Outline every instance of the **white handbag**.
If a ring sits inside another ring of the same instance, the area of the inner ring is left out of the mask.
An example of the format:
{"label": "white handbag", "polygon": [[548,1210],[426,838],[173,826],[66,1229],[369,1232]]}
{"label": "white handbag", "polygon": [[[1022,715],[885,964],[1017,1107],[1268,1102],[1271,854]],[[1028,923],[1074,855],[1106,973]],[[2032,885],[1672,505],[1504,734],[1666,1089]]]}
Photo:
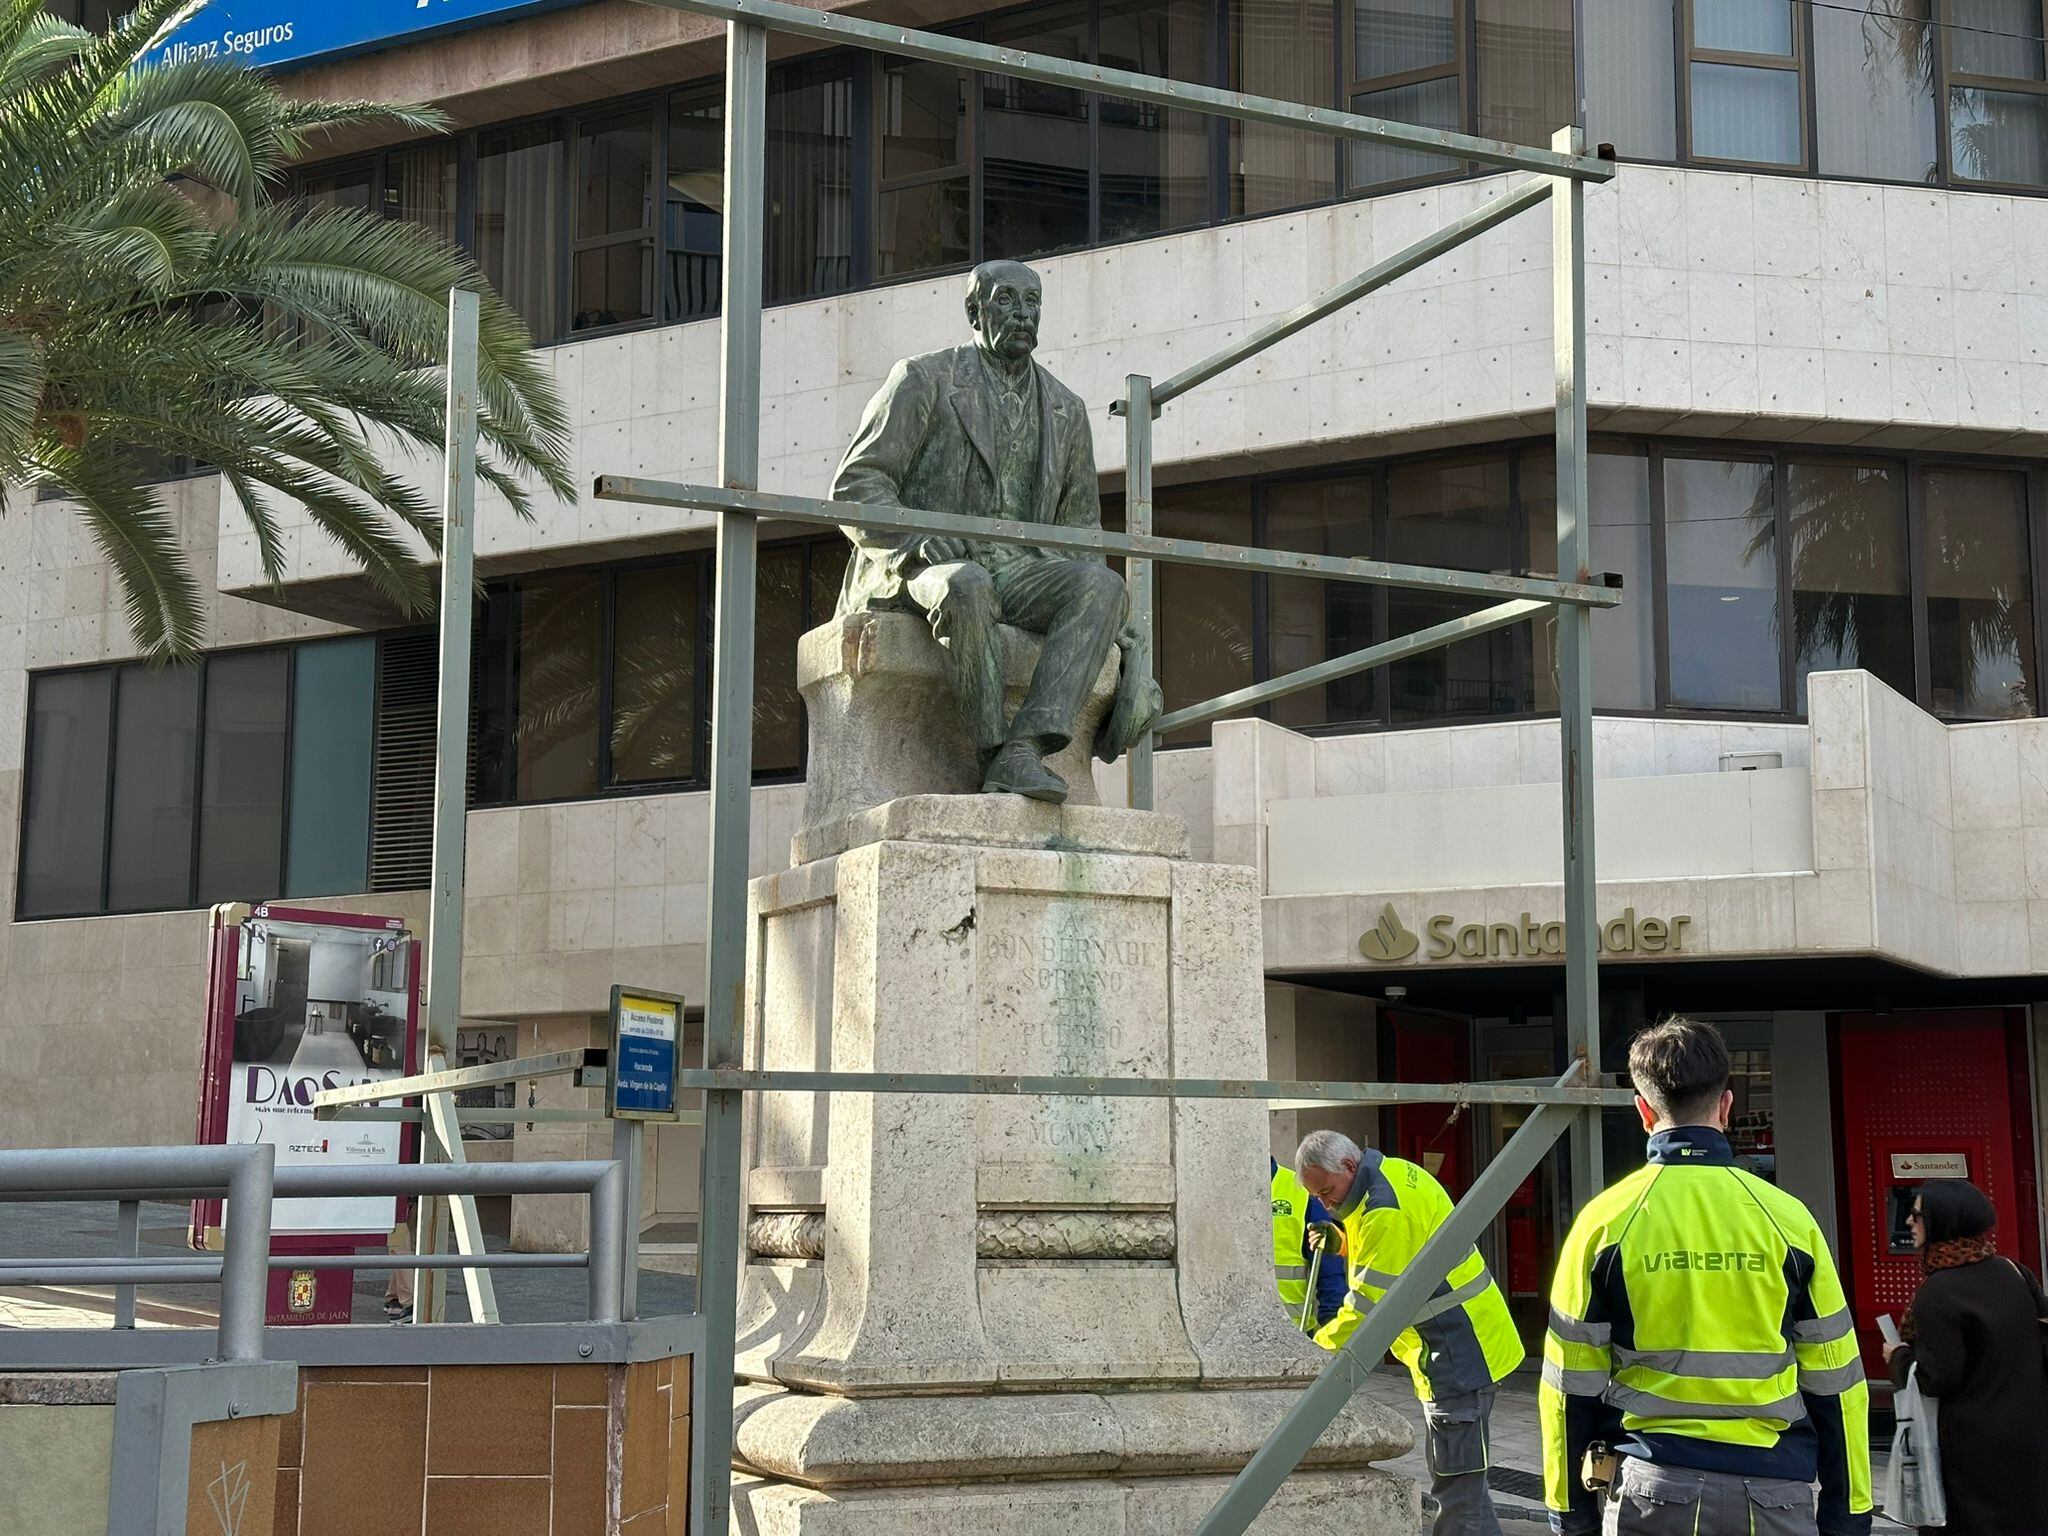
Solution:
{"label": "white handbag", "polygon": [[1892,1520],[1911,1527],[1940,1527],[1946,1525],[1946,1504],[1942,1481],[1938,1440],[1938,1400],[1921,1392],[1917,1384],[1917,1364],[1910,1368],[1906,1384],[1894,1395],[1893,1407],[1896,1423],[1885,1480],[1883,1504],[1886,1513]]}

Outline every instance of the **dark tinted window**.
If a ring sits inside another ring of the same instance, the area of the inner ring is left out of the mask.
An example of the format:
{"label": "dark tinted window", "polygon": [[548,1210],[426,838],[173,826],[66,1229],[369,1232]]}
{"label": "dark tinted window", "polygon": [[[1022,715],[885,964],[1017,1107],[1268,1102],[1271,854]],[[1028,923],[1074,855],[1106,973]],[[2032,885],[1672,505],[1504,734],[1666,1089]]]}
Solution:
{"label": "dark tinted window", "polygon": [[132,665],[119,668],[115,706],[114,766],[106,906],[113,911],[181,907],[191,900],[196,761],[201,673],[197,666],[154,668]]}
{"label": "dark tinted window", "polygon": [[287,753],[289,652],[281,649],[220,655],[210,659],[207,669],[197,897],[202,906],[224,901],[259,902],[278,895],[281,888]]}
{"label": "dark tinted window", "polygon": [[19,891],[19,913],[26,918],[99,911],[102,897],[113,676],[111,670],[98,670],[52,674],[34,679],[30,700],[25,809]]}

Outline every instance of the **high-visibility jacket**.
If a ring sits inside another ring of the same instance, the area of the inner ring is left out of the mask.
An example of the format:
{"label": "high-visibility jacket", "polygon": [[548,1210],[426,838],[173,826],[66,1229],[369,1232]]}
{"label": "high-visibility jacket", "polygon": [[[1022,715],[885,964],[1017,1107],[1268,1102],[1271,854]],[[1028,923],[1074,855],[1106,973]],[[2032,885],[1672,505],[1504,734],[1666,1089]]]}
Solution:
{"label": "high-visibility jacket", "polygon": [[1547,1502],[1563,1532],[1594,1531],[1600,1519],[1578,1475],[1586,1443],[1602,1438],[1623,1454],[1707,1471],[1822,1484],[1817,1523],[1825,1536],[1864,1536],[1871,1524],[1868,1395],[1851,1317],[1833,1260],[1813,1217],[1799,1200],[1737,1167],[1726,1136],[1707,1127],[1681,1127],[1651,1137],[1648,1164],[1589,1202],[1565,1240],[1556,1271],[1539,1397]]}
{"label": "high-visibility jacket", "polygon": [[[1339,1316],[1317,1333],[1317,1342],[1332,1351],[1341,1347],[1451,1212],[1453,1202],[1438,1181],[1419,1165],[1366,1149],[1351,1188],[1335,1213],[1346,1230],[1350,1288]],[[1426,1401],[1492,1386],[1521,1364],[1526,1354],[1502,1294],[1475,1248],[1467,1252],[1392,1346],[1392,1354],[1410,1369],[1418,1396]]]}
{"label": "high-visibility jacket", "polygon": [[1316,1272],[1317,1302],[1307,1319],[1307,1330],[1311,1334],[1338,1315],[1346,1288],[1343,1259],[1331,1251],[1317,1267],[1307,1241],[1307,1229],[1332,1220],[1323,1205],[1303,1187],[1293,1171],[1271,1159],[1271,1221],[1275,1280],[1280,1299],[1290,1317],[1300,1322],[1312,1268]]}

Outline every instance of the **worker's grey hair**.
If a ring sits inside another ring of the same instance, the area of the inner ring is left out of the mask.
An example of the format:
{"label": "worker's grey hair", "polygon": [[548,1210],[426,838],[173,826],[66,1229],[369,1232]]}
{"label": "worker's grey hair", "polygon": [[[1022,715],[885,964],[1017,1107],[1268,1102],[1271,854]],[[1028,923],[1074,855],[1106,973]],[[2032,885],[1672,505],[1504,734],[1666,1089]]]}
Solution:
{"label": "worker's grey hair", "polygon": [[1311,1132],[1301,1141],[1295,1157],[1295,1168],[1298,1176],[1306,1168],[1313,1167],[1329,1172],[1342,1173],[1345,1160],[1361,1160],[1362,1152],[1360,1146],[1348,1136],[1331,1129],[1319,1129]]}

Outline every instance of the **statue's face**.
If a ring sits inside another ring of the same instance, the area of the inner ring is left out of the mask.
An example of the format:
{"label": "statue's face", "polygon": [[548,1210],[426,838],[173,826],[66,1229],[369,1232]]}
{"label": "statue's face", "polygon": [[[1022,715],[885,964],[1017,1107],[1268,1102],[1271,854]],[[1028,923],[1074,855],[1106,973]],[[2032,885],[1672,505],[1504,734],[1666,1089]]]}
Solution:
{"label": "statue's face", "polygon": [[1012,362],[1028,357],[1035,348],[1042,304],[1042,287],[1036,275],[1019,263],[991,263],[976,271],[974,288],[967,302],[968,318],[978,332],[980,346],[992,356]]}

